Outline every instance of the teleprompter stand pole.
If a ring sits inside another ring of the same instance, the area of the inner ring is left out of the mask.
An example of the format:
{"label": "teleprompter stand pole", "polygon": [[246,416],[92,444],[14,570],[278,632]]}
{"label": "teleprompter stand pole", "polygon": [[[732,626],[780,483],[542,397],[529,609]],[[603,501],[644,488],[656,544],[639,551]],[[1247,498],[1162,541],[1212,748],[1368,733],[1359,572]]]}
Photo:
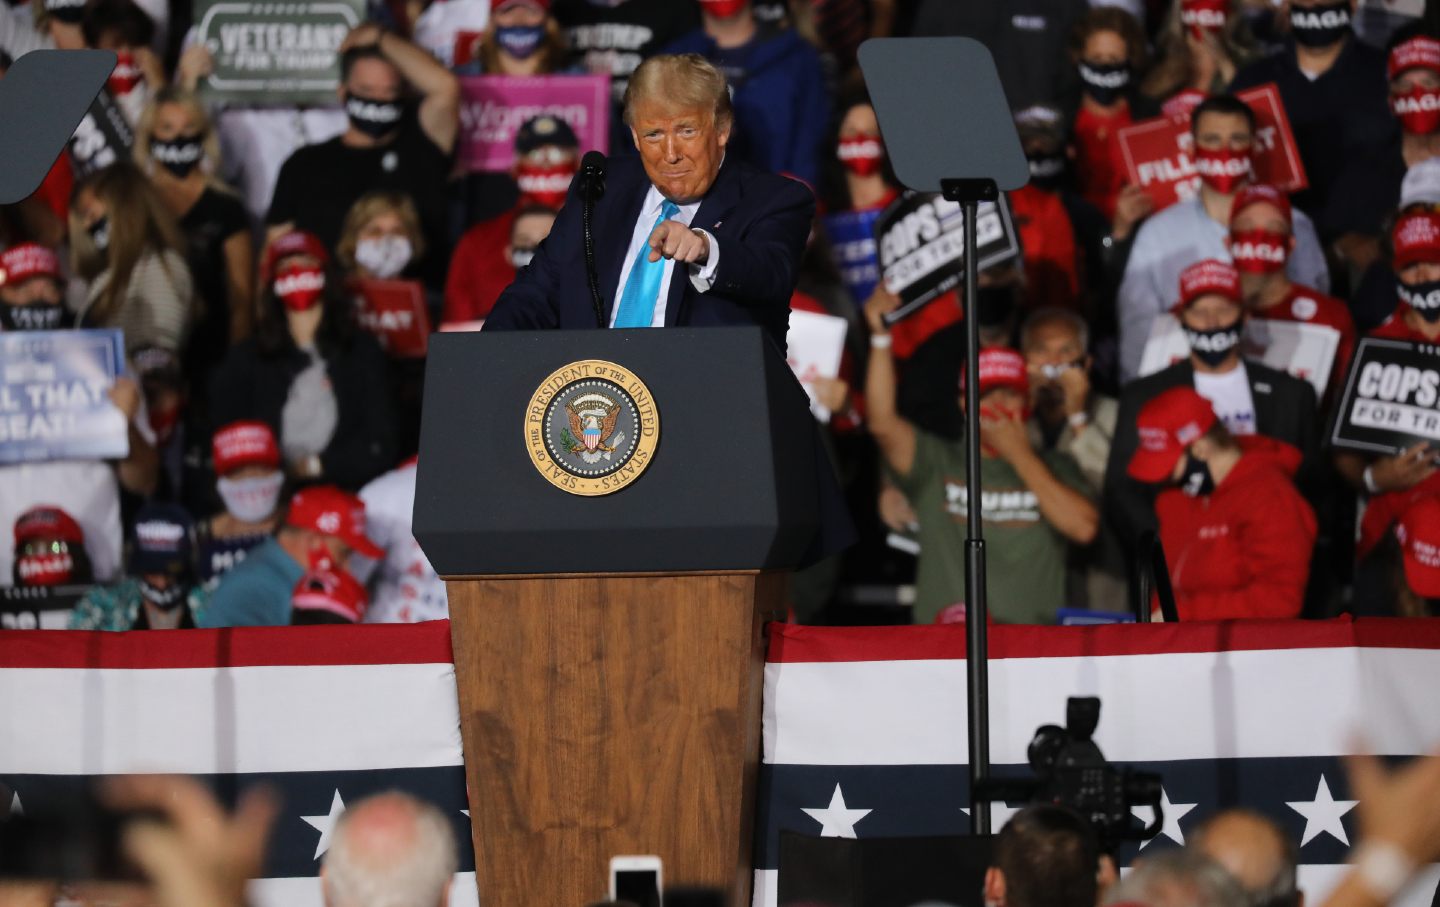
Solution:
{"label": "teleprompter stand pole", "polygon": [[991,808],[977,796],[990,773],[985,549],[982,534],[981,458],[979,450],[977,272],[977,212],[981,202],[1001,202],[1000,192],[1017,190],[1029,182],[1029,168],[992,55],[981,42],[965,37],[873,38],[861,44],[858,55],[890,159],[902,185],[917,192],[938,193],[962,206],[964,218],[964,307],[967,334],[965,432],[968,531],[965,547],[965,584],[968,692],[967,729],[972,832],[987,836],[991,830]]}
{"label": "teleprompter stand pole", "polygon": [[[989,773],[989,733],[987,603],[982,511],[979,406],[977,287],[977,221],[979,201],[997,201],[1000,193],[994,179],[941,179],[943,197],[961,203],[964,216],[964,312],[967,342],[965,396],[965,433],[967,504],[967,537],[965,545],[965,586],[967,649],[969,771],[972,791],[976,790]],[[972,799],[970,819],[974,835],[991,833],[991,803]]]}

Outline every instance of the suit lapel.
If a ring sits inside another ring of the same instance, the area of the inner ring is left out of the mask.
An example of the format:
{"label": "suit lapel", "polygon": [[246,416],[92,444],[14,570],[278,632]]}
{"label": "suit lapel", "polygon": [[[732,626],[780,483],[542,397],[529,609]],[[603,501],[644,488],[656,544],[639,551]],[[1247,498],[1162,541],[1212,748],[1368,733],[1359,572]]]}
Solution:
{"label": "suit lapel", "polygon": [[619,191],[616,196],[617,204],[608,207],[606,218],[597,216],[594,226],[599,290],[604,301],[607,324],[618,301],[620,276],[629,252],[629,247],[650,183],[643,177],[629,186],[615,186]]}
{"label": "suit lapel", "polygon": [[[704,198],[691,223],[692,228],[705,230],[718,237],[715,226],[739,203],[740,190],[737,168],[729,163],[728,158],[717,175],[716,181]],[[677,263],[673,270],[666,303],[665,324],[669,328],[683,323],[683,317],[688,314],[688,301],[695,292],[689,277],[688,266]]]}

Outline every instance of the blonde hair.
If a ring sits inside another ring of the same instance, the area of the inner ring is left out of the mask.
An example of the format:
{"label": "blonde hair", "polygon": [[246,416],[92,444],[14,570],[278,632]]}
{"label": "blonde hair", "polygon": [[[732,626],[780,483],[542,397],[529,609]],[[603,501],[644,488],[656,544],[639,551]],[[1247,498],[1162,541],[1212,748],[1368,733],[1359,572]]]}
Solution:
{"label": "blonde hair", "polygon": [[[172,251],[183,259],[185,250],[182,235],[173,216],[147,178],[135,164],[122,160],[85,178],[76,184],[70,201],[69,230],[73,269],[89,282],[108,270],[109,281],[89,312],[96,322],[103,324],[115,315],[124,298],[132,274],[140,259],[149,254],[159,255],[162,267],[167,267],[164,252]],[[92,192],[107,210],[109,240],[105,251],[98,250],[78,210],[78,201],[84,192]]]}
{"label": "blonde hair", "polygon": [[423,256],[425,248],[423,232],[421,228],[419,214],[411,197],[405,193],[385,190],[370,192],[360,197],[347,212],[335,250],[337,259],[345,271],[352,271],[356,266],[355,253],[359,240],[359,234],[370,221],[384,213],[393,213],[398,216],[412,247],[412,260],[417,261]]}
{"label": "blonde hair", "polygon": [[[1156,41],[1159,50],[1154,58],[1152,67],[1140,83],[1140,92],[1147,97],[1162,101],[1191,85],[1195,71],[1194,56],[1187,41],[1186,28],[1181,21],[1180,0],[1175,0]],[[1231,63],[1238,69],[1259,55],[1244,15],[1241,0],[1230,0],[1225,27],[1218,36],[1219,44]],[[1223,84],[1213,84],[1207,88],[1207,95],[1223,91]],[[1215,79],[1221,78],[1217,67]]]}
{"label": "blonde hair", "polygon": [[657,100],[669,109],[707,108],[712,110],[716,127],[726,129],[733,123],[733,107],[726,79],[722,72],[698,53],[656,55],[646,60],[632,73],[623,98],[624,122],[631,126],[635,104],[645,100]]}
{"label": "blonde hair", "polygon": [[227,191],[234,191],[217,177],[221,167],[221,149],[219,139],[206,110],[194,93],[177,86],[167,86],[156,92],[142,112],[135,129],[135,139],[132,153],[136,163],[145,174],[154,174],[155,163],[150,154],[150,143],[154,136],[154,130],[159,108],[167,103],[181,106],[197,125],[202,136],[202,156],[200,167],[208,183],[217,188]]}

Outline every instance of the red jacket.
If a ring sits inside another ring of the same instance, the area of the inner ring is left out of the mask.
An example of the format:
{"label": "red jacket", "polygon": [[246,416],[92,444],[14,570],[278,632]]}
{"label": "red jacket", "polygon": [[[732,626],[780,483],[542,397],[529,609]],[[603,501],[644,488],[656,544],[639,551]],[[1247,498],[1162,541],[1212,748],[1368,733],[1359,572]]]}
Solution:
{"label": "red jacket", "polygon": [[443,324],[485,319],[501,294],[516,277],[516,269],[504,253],[509,243],[514,222],[520,208],[518,206],[495,218],[477,223],[464,233],[453,251],[444,294]]}
{"label": "red jacket", "polygon": [[1313,513],[1274,458],[1258,453],[1245,453],[1211,495],[1194,498],[1175,488],[1162,492],[1155,505],[1168,564],[1181,620],[1212,620],[1246,618],[1294,618],[1300,615],[1317,528]]}

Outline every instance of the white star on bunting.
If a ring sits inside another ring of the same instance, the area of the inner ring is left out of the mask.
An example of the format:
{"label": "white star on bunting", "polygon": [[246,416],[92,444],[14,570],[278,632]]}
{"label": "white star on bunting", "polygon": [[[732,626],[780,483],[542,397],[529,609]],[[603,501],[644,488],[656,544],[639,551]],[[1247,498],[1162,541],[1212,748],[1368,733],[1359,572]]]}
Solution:
{"label": "white star on bunting", "polygon": [[18,792],[14,792],[12,796],[12,801],[10,807],[10,816],[24,816],[23,806],[19,797]]}
{"label": "white star on bunting", "polygon": [[301,816],[303,821],[320,831],[320,836],[314,856],[317,861],[329,848],[332,832],[337,821],[345,810],[345,806],[337,788],[334,794],[328,815],[310,816]]}
{"label": "white star on bunting", "polygon": [[1349,841],[1341,820],[1343,816],[1357,805],[1358,801],[1336,801],[1333,797],[1326,780],[1322,772],[1318,785],[1316,796],[1312,801],[1286,802],[1288,806],[1305,817],[1306,824],[1301,843],[1302,846],[1321,834],[1328,833],[1347,846]]}
{"label": "white star on bunting", "polygon": [[[1008,823],[1010,819],[1024,807],[1013,807],[1004,802],[991,802],[991,832],[998,832]],[[960,810],[968,816],[971,814],[971,809],[966,807],[960,807]]]}
{"label": "white star on bunting", "polygon": [[853,809],[847,807],[839,784],[837,783],[828,806],[824,808],[802,808],[803,812],[821,824],[820,836],[827,837],[856,838],[855,825],[872,811],[871,809]]}
{"label": "white star on bunting", "polygon": [[[1184,845],[1185,841],[1178,821],[1199,805],[1195,803],[1174,804],[1170,800],[1167,792],[1162,786],[1161,807],[1163,814],[1163,825],[1155,837],[1141,842],[1140,850],[1157,839],[1162,835],[1168,837],[1177,844]],[[1147,807],[1132,807],[1132,814],[1143,822],[1148,823],[1154,819],[1153,809]]]}

